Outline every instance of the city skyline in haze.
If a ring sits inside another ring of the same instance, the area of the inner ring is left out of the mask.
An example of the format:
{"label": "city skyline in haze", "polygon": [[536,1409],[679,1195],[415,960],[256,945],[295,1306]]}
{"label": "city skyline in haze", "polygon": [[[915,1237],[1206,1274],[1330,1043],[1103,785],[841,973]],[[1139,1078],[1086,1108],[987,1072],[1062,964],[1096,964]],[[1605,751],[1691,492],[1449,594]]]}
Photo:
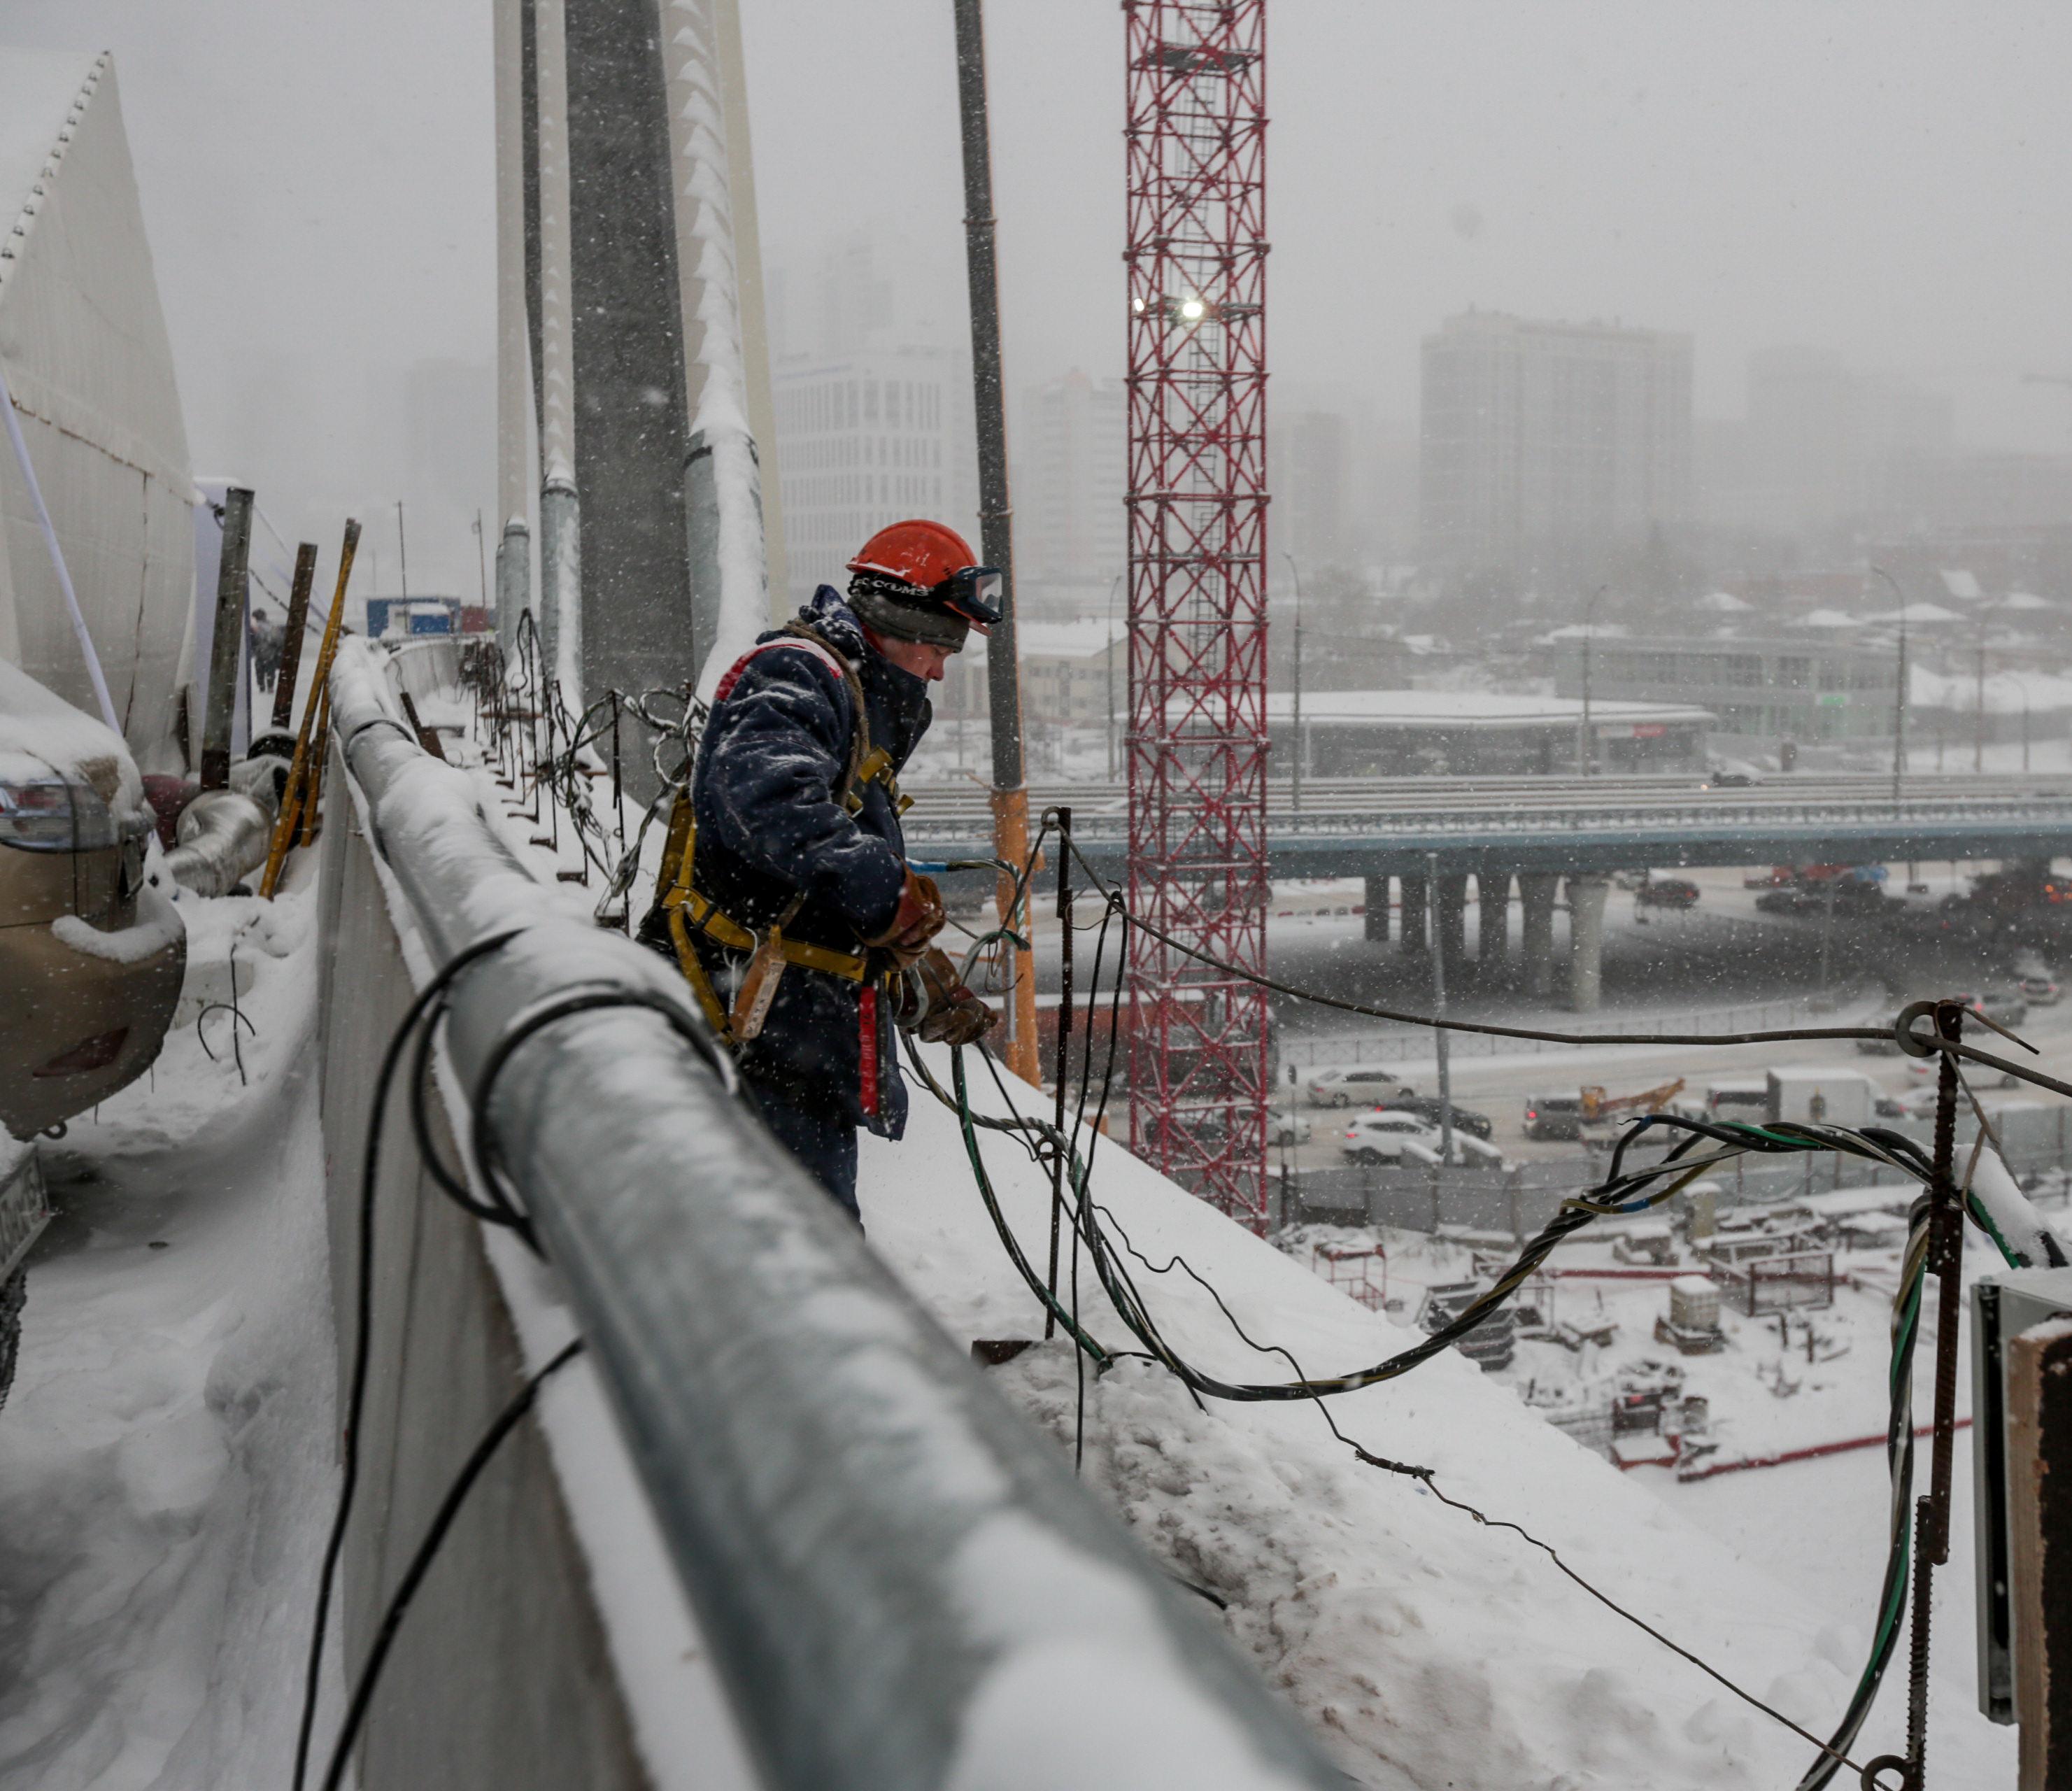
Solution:
{"label": "city skyline in haze", "polygon": [[[1776,344],[1805,344],[1949,397],[1960,446],[2063,453],[2072,443],[2072,391],[2023,384],[2025,373],[2072,374],[2059,295],[2072,286],[2072,240],[2057,221],[2072,144],[2055,75],[2072,59],[2072,13],[2039,5],[1839,4],[1813,10],[1765,0],[1717,11],[1621,3],[1379,8],[1312,3],[1273,14],[1269,88],[1269,353],[1276,396],[1326,387],[1382,418],[1414,418],[1420,340],[1468,307],[1691,334],[1697,416],[1739,418],[1750,356]],[[396,395],[413,364],[489,361],[495,319],[488,13],[368,0],[352,10],[216,0],[204,32],[192,18],[106,0],[15,0],[0,31],[7,43],[113,50],[198,467],[253,477],[282,529],[332,542],[341,510],[405,496],[411,425]],[[742,7],[763,231],[773,257],[866,224],[902,234],[947,331],[963,327],[961,212],[949,10],[937,0],[886,0],[871,9],[746,0]],[[1121,19],[1110,0],[993,0],[987,13],[1009,390],[1081,369],[1096,380],[1122,371]],[[455,513],[437,541],[412,539],[413,583],[473,589],[475,544]],[[489,506],[494,471],[475,476]]]}

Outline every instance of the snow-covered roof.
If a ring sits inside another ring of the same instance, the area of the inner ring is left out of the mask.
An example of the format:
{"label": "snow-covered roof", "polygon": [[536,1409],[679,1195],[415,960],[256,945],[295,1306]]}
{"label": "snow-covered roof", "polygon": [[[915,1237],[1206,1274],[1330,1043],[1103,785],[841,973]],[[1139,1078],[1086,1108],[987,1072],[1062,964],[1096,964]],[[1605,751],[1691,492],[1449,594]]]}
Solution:
{"label": "snow-covered roof", "polygon": [[[1580,699],[1508,693],[1392,690],[1351,692],[1305,692],[1302,702],[1303,724],[1359,723],[1371,725],[1431,729],[1470,726],[1500,729],[1580,725],[1583,707]],[[1601,700],[1589,705],[1593,725],[1660,723],[1701,723],[1713,719],[1710,711],[1691,705]],[[1293,722],[1293,693],[1276,692],[1266,698],[1268,722]]]}
{"label": "snow-covered roof", "polygon": [[1818,608],[1799,618],[1794,625],[1800,628],[1837,629],[1855,628],[1861,625],[1860,619],[1841,611],[1830,608]]}
{"label": "snow-covered roof", "polygon": [[1903,620],[1910,625],[1952,624],[1964,620],[1965,617],[1940,606],[1924,601],[1906,605],[1904,609],[1878,612],[1864,619],[1869,621],[1896,623]]}
{"label": "snow-covered roof", "polygon": [[2018,591],[2010,593],[1995,605],[1998,609],[2026,611],[2041,611],[2057,610],[2062,607],[2062,604],[2032,592]]}
{"label": "snow-covered roof", "polygon": [[1733,593],[1724,591],[1715,591],[1700,599],[1697,606],[1700,609],[1717,614],[1733,614],[1751,611],[1753,606]]}
{"label": "snow-covered roof", "polygon": [[1556,628],[1537,638],[1541,644],[1575,640],[1625,638],[1630,632],[1622,624],[1572,624]]}
{"label": "snow-covered roof", "polygon": [[[2072,710],[2072,678],[2036,672],[2004,671],[1991,673],[1984,681],[1985,712],[1997,714],[2059,713]],[[1910,667],[1910,703],[1915,707],[1975,713],[1980,705],[1980,682],[1974,673],[1942,674],[1918,665]]]}
{"label": "snow-covered roof", "polygon": [[1075,658],[1098,657],[1110,645],[1127,639],[1127,623],[1119,616],[1112,623],[1105,618],[1083,618],[1070,622],[1018,621],[1016,630],[1018,653],[1022,658]]}

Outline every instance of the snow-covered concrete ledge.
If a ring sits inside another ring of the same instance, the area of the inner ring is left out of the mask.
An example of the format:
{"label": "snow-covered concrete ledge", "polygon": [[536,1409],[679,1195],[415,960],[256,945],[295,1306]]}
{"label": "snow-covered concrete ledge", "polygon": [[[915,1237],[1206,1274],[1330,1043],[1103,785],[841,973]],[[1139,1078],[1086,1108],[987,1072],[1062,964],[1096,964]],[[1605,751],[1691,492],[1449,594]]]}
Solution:
{"label": "snow-covered concrete ledge", "polygon": [[[559,1019],[510,1053],[484,1107],[487,1130],[541,1235],[550,1270],[445,1205],[419,1170],[405,1127],[386,1143],[378,1238],[374,1405],[363,1428],[363,1525],[347,1600],[349,1662],[468,1441],[572,1324],[588,1340],[587,1369],[549,1388],[543,1442],[529,1433],[471,1543],[459,1530],[410,1617],[368,1737],[361,1784],[709,1785],[741,1769],[711,1701],[687,1734],[684,1652],[710,1660],[766,1780],[794,1786],[1337,1785],[1342,1778],[1204,1613],[1072,1479],[1067,1461],[1009,1406],[658,1013],[612,1007]],[[351,768],[352,813],[336,805],[324,846],[325,1128],[331,1171],[335,1280],[349,1301],[353,1206],[375,1064],[416,982],[474,941],[516,925],[524,935],[457,984],[448,1044],[457,1085],[471,1090],[510,1027],[572,988],[605,988],[683,1007],[684,991],[662,961],[575,918],[482,811],[485,784],[425,756],[397,722],[380,658],[350,642],[333,680],[333,735]],[[556,1439],[557,1416],[587,1383],[604,1394],[581,1450]]]}

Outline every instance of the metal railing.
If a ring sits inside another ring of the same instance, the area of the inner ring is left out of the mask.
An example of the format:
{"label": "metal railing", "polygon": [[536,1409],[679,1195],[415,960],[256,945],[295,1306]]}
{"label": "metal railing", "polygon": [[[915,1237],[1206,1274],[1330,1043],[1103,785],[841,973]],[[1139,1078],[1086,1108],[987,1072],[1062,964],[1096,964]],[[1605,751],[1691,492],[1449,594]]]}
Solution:
{"label": "metal railing", "polygon": [[[430,759],[392,705],[380,660],[349,642],[332,676],[333,735],[366,801],[373,845],[395,876],[434,964],[514,924],[525,932],[459,975],[451,994],[450,1056],[577,1315],[678,1574],[770,1783],[816,1791],[936,1787],[1001,1740],[991,1726],[1020,1670],[1079,1657],[1073,1723],[1161,1744],[1170,1725],[1174,1754],[1198,1749],[1204,1730],[1230,1736],[1219,1787],[1338,1786],[1344,1781],[1248,1665],[1073,1477],[1061,1453],[1006,1404],[865,1245],[857,1231],[730,1095],[725,1079],[652,1004],[693,1018],[673,970],[622,937],[569,921],[483,817],[470,774]],[[556,1004],[582,994],[602,1004],[541,1023]]]}
{"label": "metal railing", "polygon": [[[1318,789],[1299,812],[1282,803],[1270,804],[1267,824],[1274,834],[1294,839],[1363,838],[1409,831],[1421,836],[1539,836],[1630,831],[1716,832],[1721,829],[1962,824],[1988,826],[2072,822],[2072,787],[2034,780],[1921,780],[1893,803],[1888,783],[1881,797],[1874,788],[1700,790],[1582,790],[1556,780],[1540,787],[1404,788],[1403,784]],[[904,823],[910,838],[962,838],[979,826],[985,813],[980,803],[964,791],[938,788],[913,790],[916,802]],[[1071,801],[1076,833],[1092,842],[1127,837],[1127,808],[1104,786],[1090,792],[1066,788],[1031,793]]]}

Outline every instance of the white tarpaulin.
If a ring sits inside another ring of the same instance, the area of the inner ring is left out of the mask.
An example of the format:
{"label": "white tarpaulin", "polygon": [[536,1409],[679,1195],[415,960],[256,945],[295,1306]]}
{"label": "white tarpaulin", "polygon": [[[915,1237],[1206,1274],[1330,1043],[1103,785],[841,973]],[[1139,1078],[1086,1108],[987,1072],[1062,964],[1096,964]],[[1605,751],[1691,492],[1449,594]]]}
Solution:
{"label": "white tarpaulin", "polygon": [[[110,58],[84,53],[0,50],[0,352],[30,455],[129,746],[147,771],[176,768],[175,711],[188,642],[194,546],[190,513],[193,491],[183,418]],[[92,684],[21,472],[10,453],[0,454],[0,653],[76,706],[96,713]]]}

